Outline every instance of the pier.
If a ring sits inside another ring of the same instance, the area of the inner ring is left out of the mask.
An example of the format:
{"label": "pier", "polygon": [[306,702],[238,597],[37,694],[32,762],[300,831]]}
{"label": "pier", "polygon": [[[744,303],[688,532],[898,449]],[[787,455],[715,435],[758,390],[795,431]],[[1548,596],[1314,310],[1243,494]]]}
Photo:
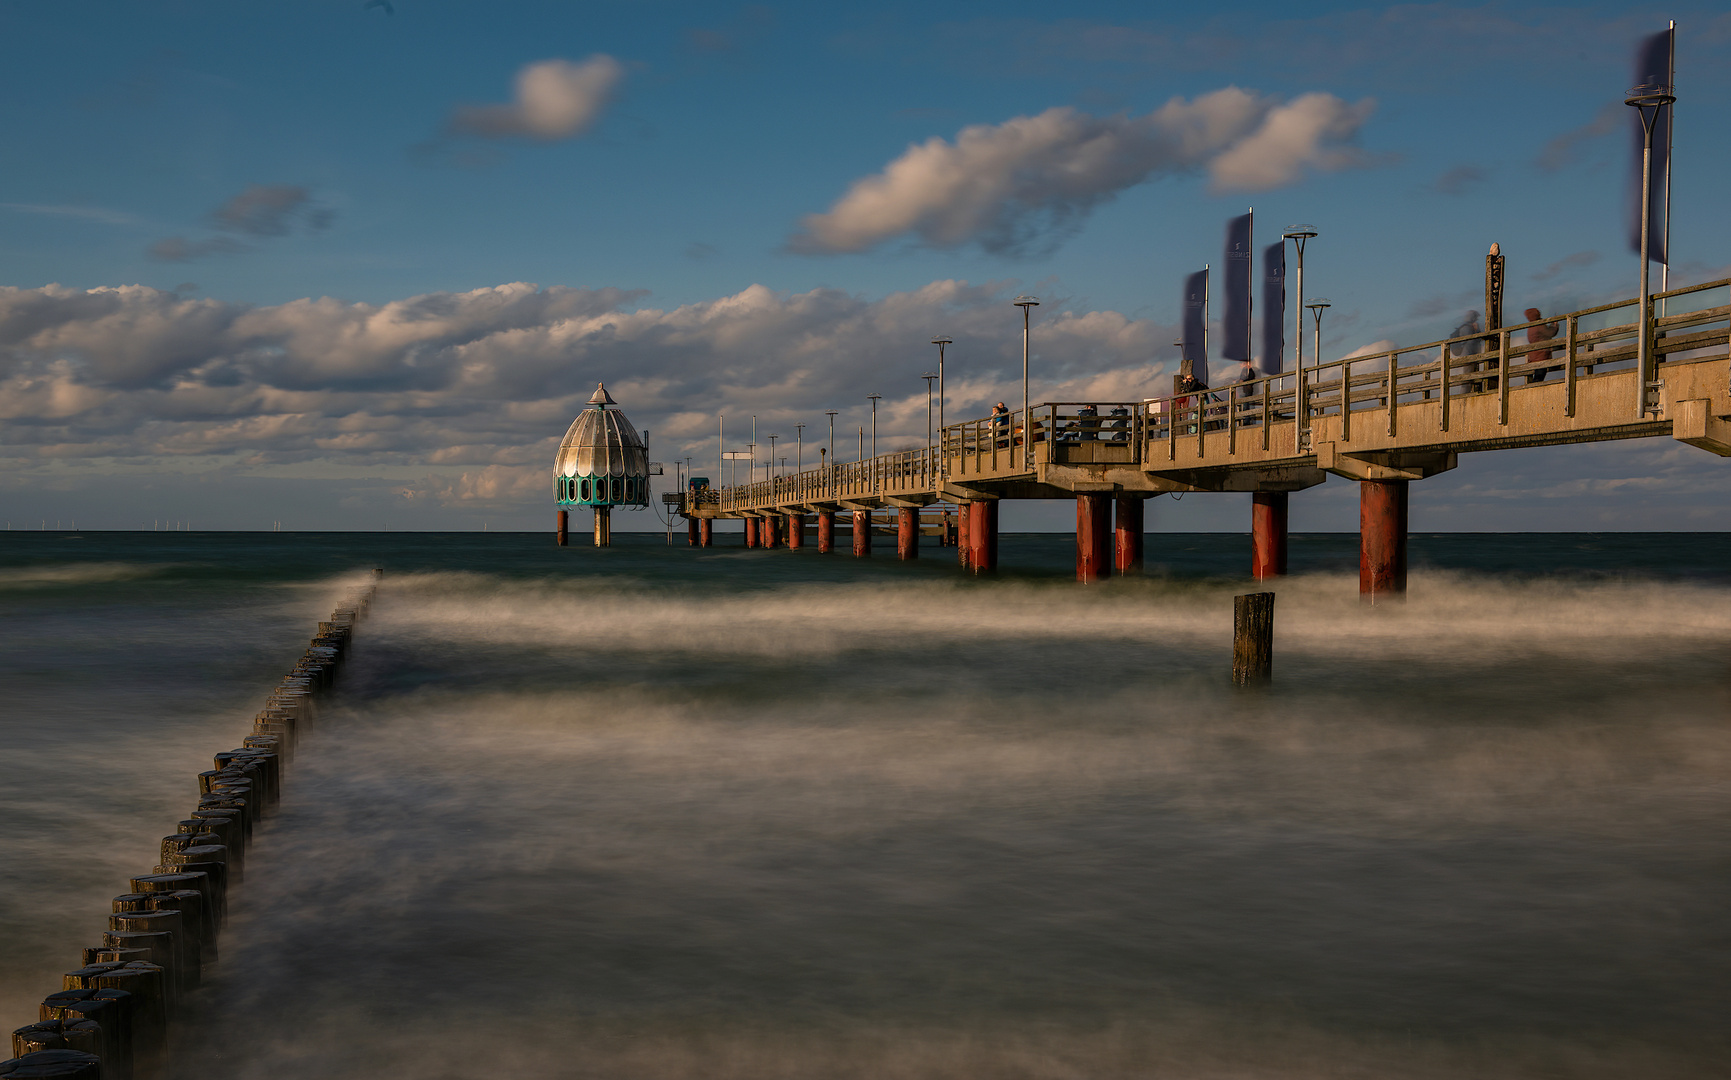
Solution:
{"label": "pier", "polygon": [[[1409,485],[1456,467],[1462,453],[1665,436],[1720,456],[1731,456],[1731,278],[1655,294],[1646,308],[1633,298],[1472,335],[1354,356],[1202,391],[1123,402],[1050,402],[944,426],[931,447],[897,451],[748,484],[680,493],[678,508],[693,524],[692,543],[708,546],[714,519],[743,519],[747,546],[776,546],[779,522],[816,516],[820,552],[829,552],[839,513],[854,520],[854,555],[870,555],[872,514],[896,513],[900,557],[915,557],[919,530],[954,515],[958,562],[966,572],[987,573],[997,566],[998,506],[1007,499],[1075,499],[1077,579],[1092,582],[1139,566],[1145,499],[1165,493],[1247,492],[1252,494],[1252,574],[1261,579],[1285,574],[1289,496],[1337,477],[1360,484],[1361,594],[1373,600],[1405,593]],[[1527,329],[1556,326],[1554,339],[1527,342]]]}

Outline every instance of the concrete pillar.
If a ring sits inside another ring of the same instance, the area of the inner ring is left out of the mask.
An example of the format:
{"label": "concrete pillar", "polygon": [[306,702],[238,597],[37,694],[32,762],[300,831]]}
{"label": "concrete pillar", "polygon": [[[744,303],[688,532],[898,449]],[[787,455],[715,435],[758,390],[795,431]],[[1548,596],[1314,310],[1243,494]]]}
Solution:
{"label": "concrete pillar", "polygon": [[787,520],[787,545],[790,549],[803,548],[805,540],[805,514],[789,514]]}
{"label": "concrete pillar", "polygon": [[872,539],[871,532],[871,515],[869,511],[857,510],[853,512],[853,554],[857,557],[870,556]]}
{"label": "concrete pillar", "polygon": [[556,540],[557,546],[568,546],[569,538],[569,512],[565,510],[558,510],[556,516]]}
{"label": "concrete pillar", "polygon": [[1121,494],[1115,499],[1114,546],[1114,568],[1119,575],[1141,571],[1144,558],[1145,510],[1146,500],[1138,495]]}
{"label": "concrete pillar", "polygon": [[747,548],[756,548],[758,544],[758,526],[756,517],[747,517],[743,519],[745,544]]}
{"label": "concrete pillar", "polygon": [[1289,493],[1285,492],[1257,492],[1253,494],[1252,515],[1253,533],[1252,574],[1258,580],[1287,574]]}
{"label": "concrete pillar", "polygon": [[1408,480],[1361,481],[1360,529],[1361,533],[1360,596],[1370,600],[1403,598],[1406,591],[1407,564]]}
{"label": "concrete pillar", "polygon": [[766,549],[776,549],[779,545],[779,535],[780,515],[771,513],[759,519],[759,538],[761,546]]}
{"label": "concrete pillar", "polygon": [[693,518],[688,519],[688,542],[689,546],[696,547],[700,546],[699,531],[699,524],[697,519]]}
{"label": "concrete pillar", "polygon": [[969,504],[970,515],[969,534],[971,551],[969,562],[971,571],[976,574],[995,572],[998,564],[998,500],[986,500]]}
{"label": "concrete pillar", "polygon": [[920,513],[918,509],[904,507],[898,509],[897,554],[901,560],[917,559],[919,555],[920,523]]}
{"label": "concrete pillar", "polygon": [[594,508],[594,544],[598,547],[610,546],[611,540],[610,507],[598,506]]}
{"label": "concrete pillar", "polygon": [[699,545],[704,548],[713,547],[713,518],[701,518],[699,522]]}
{"label": "concrete pillar", "polygon": [[817,540],[818,554],[832,554],[834,547],[834,535],[835,511],[826,509],[818,512]]}
{"label": "concrete pillar", "polygon": [[971,569],[971,553],[969,524],[971,517],[971,503],[959,503],[957,509],[956,527],[957,531],[956,536],[959,566],[964,572]]}
{"label": "concrete pillar", "polygon": [[1076,576],[1078,581],[1086,583],[1108,579],[1111,572],[1112,531],[1110,526],[1111,498],[1103,493],[1083,493],[1076,496]]}

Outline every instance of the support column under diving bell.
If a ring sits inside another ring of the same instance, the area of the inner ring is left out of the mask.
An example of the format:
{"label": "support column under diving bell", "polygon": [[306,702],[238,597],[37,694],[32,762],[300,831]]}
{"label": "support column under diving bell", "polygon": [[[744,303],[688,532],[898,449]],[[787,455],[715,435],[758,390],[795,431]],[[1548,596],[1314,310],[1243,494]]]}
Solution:
{"label": "support column under diving bell", "polygon": [[556,514],[556,546],[568,546],[569,538],[569,511],[560,509]]}

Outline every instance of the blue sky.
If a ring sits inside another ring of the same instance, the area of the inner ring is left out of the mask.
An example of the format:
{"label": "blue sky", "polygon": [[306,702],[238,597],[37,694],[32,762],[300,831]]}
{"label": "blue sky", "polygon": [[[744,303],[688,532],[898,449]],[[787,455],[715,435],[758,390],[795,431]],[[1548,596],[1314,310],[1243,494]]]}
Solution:
{"label": "blue sky", "polygon": [[[866,393],[885,393],[882,438],[923,440],[928,338],[952,333],[956,410],[989,404],[1014,375],[1017,291],[1043,295],[1035,390],[1143,397],[1170,368],[1181,275],[1219,257],[1223,219],[1254,205],[1262,243],[1295,220],[1321,228],[1307,260],[1309,291],[1334,301],[1324,351],[1442,336],[1472,302],[1490,242],[1509,255],[1510,306],[1557,310],[1633,293],[1636,265],[1621,239],[1630,53],[1639,35],[1680,22],[1673,273],[1684,282],[1731,274],[1731,218],[1723,209],[1731,18],[1708,7],[1344,6],[1241,5],[1226,15],[1138,5],[753,5],[356,2],[187,3],[0,6],[0,114],[9,148],[0,197],[0,440],[2,517],[128,527],[160,517],[212,527],[544,527],[552,443],[600,378],[666,458],[714,455],[714,414],[759,415],[760,430],[860,419]],[[1731,528],[1726,468],[1706,454],[1648,443],[1477,456],[1414,491],[1415,528]],[[1295,528],[1353,528],[1351,485],[1332,483],[1295,500]],[[1241,496],[1157,510],[1159,528],[1245,528]],[[1028,507],[1025,525],[1062,524],[1068,507]],[[1179,143],[1231,119],[1241,127],[1204,147]],[[997,168],[1001,195],[979,192]]]}

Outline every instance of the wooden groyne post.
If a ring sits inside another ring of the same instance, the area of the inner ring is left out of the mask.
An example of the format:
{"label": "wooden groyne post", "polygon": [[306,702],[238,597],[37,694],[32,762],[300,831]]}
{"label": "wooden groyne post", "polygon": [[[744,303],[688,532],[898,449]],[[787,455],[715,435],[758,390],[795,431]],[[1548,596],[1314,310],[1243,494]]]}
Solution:
{"label": "wooden groyne post", "polygon": [[1268,680],[1272,669],[1274,613],[1275,592],[1262,592],[1236,596],[1234,607],[1234,630],[1233,681],[1239,685]]}
{"label": "wooden groyne post", "polygon": [[384,570],[374,569],[371,583],[354,589],[317,630],[304,653],[268,696],[242,746],[214,755],[213,768],[197,776],[198,802],[160,843],[159,861],[150,872],[130,879],[128,891],[115,897],[100,944],[82,950],[78,966],[64,974],[62,989],[43,998],[36,1021],[12,1031],[11,1060],[0,1061],[0,1080],[150,1080],[165,1067],[175,1026],[190,1012],[186,998],[218,958],[218,937],[226,915],[228,891],[239,883],[256,824],[274,812],[298,736],[315,720],[321,698],[331,690],[349,654],[356,624],[365,617]]}

